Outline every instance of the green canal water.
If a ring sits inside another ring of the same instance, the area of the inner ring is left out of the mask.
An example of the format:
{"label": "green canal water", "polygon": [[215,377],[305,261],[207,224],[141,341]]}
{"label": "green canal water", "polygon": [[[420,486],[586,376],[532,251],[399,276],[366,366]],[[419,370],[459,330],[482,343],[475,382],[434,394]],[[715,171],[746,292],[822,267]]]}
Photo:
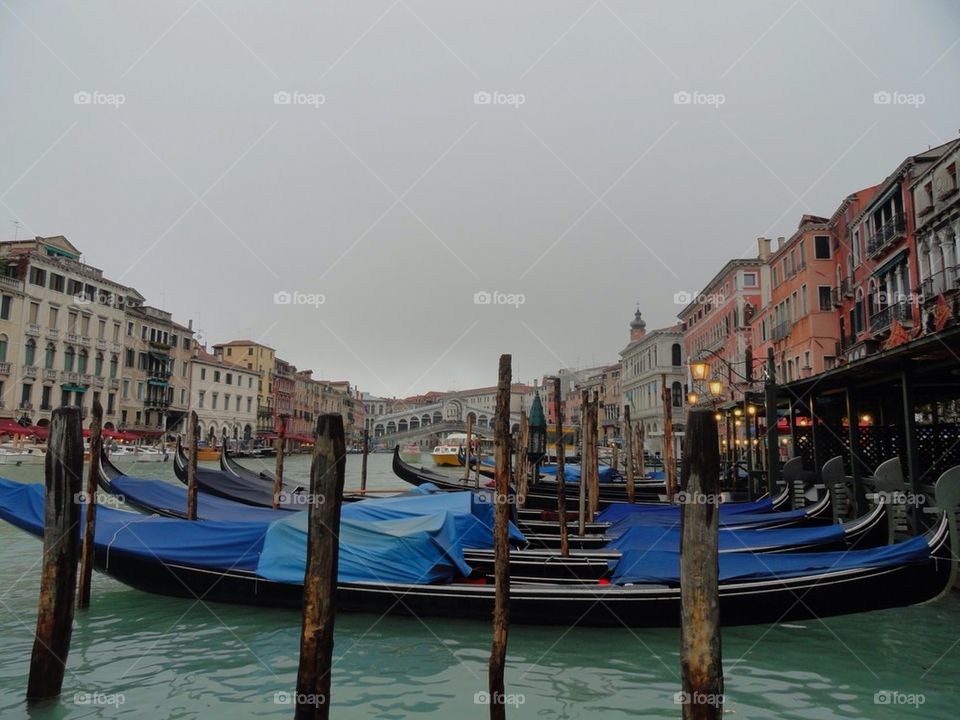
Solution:
{"label": "green canal water", "polygon": [[[283,703],[295,688],[300,620],[296,612],[204,603],[147,595],[95,574],[91,610],[77,613],[62,699],[28,708],[23,701],[35,619],[41,544],[4,523],[0,528],[0,719],[13,718],[275,718],[292,717],[292,706]],[[957,718],[960,714],[960,592],[936,604],[816,621],[732,628],[723,631],[726,703],[730,718],[842,718]],[[491,630],[483,623],[341,613],[337,616],[332,718],[486,718],[487,707],[474,701],[485,687]],[[681,712],[673,697],[679,688],[677,630],[575,629],[514,626],[510,631],[507,678],[508,716],[528,718],[678,718]],[[370,456],[371,487],[400,487],[390,470],[389,454]],[[0,466],[0,475],[24,482],[40,481],[42,468]],[[173,478],[170,464],[126,465],[129,474]],[[287,476],[307,477],[308,457],[288,458]],[[358,487],[359,457],[349,457],[347,488]]]}

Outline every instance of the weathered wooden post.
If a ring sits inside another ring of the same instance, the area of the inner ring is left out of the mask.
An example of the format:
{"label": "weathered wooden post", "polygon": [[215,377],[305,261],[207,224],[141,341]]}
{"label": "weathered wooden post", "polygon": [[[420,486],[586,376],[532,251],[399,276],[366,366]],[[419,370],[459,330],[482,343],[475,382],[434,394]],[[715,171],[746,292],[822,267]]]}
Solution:
{"label": "weathered wooden post", "polygon": [[366,493],[368,454],[369,454],[369,431],[365,428],[363,436],[361,470],[360,489],[361,495]]}
{"label": "weathered wooden post", "polygon": [[[470,460],[472,452],[472,447],[473,415],[468,412],[466,423],[466,438],[465,447],[464,470],[464,482],[467,483],[470,477],[471,467]],[[478,457],[476,462],[479,462]]]}
{"label": "weathered wooden post", "polygon": [[527,456],[527,449],[529,442],[529,420],[525,411],[521,411],[521,419],[516,452],[516,472],[517,480],[515,484],[517,492],[517,507],[521,508],[525,506],[531,468]]}
{"label": "weathered wooden post", "polygon": [[673,502],[676,491],[676,467],[674,457],[672,412],[672,393],[666,382],[666,375],[662,374],[662,396],[664,419],[663,444],[663,466],[665,477],[665,485],[668,502]]}
{"label": "weathered wooden post", "polygon": [[586,432],[588,442],[584,445],[585,455],[581,463],[581,474],[587,478],[589,498],[588,510],[590,523],[594,522],[596,513],[599,507],[599,456],[597,443],[598,427],[598,397],[595,390],[590,401],[587,415],[588,421],[588,428]]}
{"label": "weathered wooden post", "polygon": [[31,657],[26,699],[33,700],[56,697],[61,693],[71,638],[80,544],[80,506],[83,471],[83,439],[80,407],[57,407],[52,414],[45,465],[45,492],[43,558],[35,638]]}
{"label": "weathered wooden post", "polygon": [[308,506],[307,554],[304,580],[303,615],[297,683],[295,718],[299,720],[326,720],[329,716],[338,562],[340,514],[345,473],[345,445],[343,419],[339,413],[322,415],[318,418],[310,478],[310,494]]}
{"label": "weathered wooden post", "polygon": [[488,689],[491,720],[505,719],[505,683],[504,678],[509,622],[510,585],[509,564],[510,560],[509,537],[509,459],[510,427],[509,416],[512,373],[511,369],[512,355],[506,354],[500,356],[499,365],[495,423],[495,435],[496,445],[494,549],[495,555],[495,600],[493,618],[493,638],[489,666]]}
{"label": "weathered wooden post", "polygon": [[683,718],[693,720],[722,718],[723,708],[723,682],[718,585],[719,474],[720,464],[717,427],[713,412],[708,409],[692,409],[688,416],[681,480],[684,493],[681,511],[680,577],[681,581],[681,670]]}
{"label": "weathered wooden post", "polygon": [[480,489],[480,440],[478,437],[475,441],[474,463],[475,473],[475,485],[476,489]]}
{"label": "weathered wooden post", "polygon": [[559,378],[554,378],[553,383],[554,401],[557,435],[556,445],[557,461],[556,475],[557,483],[557,500],[561,545],[561,557],[569,557],[569,537],[566,512],[566,498],[564,469],[565,459],[565,446],[563,434],[563,418],[561,388],[561,382]]}
{"label": "weathered wooden post", "polygon": [[187,442],[188,446],[187,461],[187,519],[192,520],[197,520],[197,474],[199,429],[197,411],[191,411],[188,419]]}
{"label": "weathered wooden post", "polygon": [[282,414],[277,416],[279,421],[277,444],[277,448],[275,462],[275,475],[273,491],[273,509],[279,509],[281,496],[283,491],[283,479],[285,454],[286,436],[287,416]]}
{"label": "weathered wooden post", "polygon": [[626,488],[627,498],[629,503],[634,503],[635,499],[634,451],[633,446],[633,430],[631,420],[629,405],[624,404],[624,430],[623,434],[625,447],[626,463]]}
{"label": "weathered wooden post", "polygon": [[94,549],[97,496],[99,490],[100,458],[102,443],[101,433],[103,410],[100,401],[94,400],[92,407],[92,416],[90,428],[90,462],[86,485],[85,497],[86,501],[79,576],[79,585],[77,593],[77,608],[82,609],[89,607],[94,557]]}
{"label": "weathered wooden post", "polygon": [[587,506],[587,480],[585,470],[585,458],[587,450],[587,409],[589,401],[587,390],[582,390],[581,395],[580,420],[581,435],[580,470],[580,474],[578,482],[579,501],[578,516],[578,533],[581,537],[585,535],[585,530]]}

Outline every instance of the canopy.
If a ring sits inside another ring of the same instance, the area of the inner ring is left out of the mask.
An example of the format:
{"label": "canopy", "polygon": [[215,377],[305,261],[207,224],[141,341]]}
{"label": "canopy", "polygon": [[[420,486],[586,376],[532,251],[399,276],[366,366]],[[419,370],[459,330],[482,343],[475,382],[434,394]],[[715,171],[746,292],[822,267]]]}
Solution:
{"label": "canopy", "polygon": [[[764,554],[740,553],[724,553],[719,556],[719,581],[774,579],[783,579],[827,572],[865,568],[890,567],[911,563],[923,562],[929,558],[929,546],[925,537],[919,536],[907,541],[874,549],[815,553]],[[616,584],[645,583],[664,583],[677,585],[680,581],[680,553],[676,552],[630,549],[623,553],[614,570],[612,581]]]}
{"label": "canopy", "polygon": [[[767,548],[803,545],[816,545],[842,542],[845,535],[843,526],[833,525],[804,528],[762,529],[719,529],[719,550],[724,551],[742,551],[748,549],[759,551]],[[678,523],[675,527],[668,527],[645,525],[636,525],[623,528],[614,528],[615,538],[605,546],[605,550],[616,550],[623,553],[634,550],[662,551],[679,552],[681,531]]]}
{"label": "canopy", "polygon": [[[679,519],[679,506],[666,504],[653,506],[624,503],[612,503],[597,515],[596,520],[600,522],[615,523],[626,517],[636,515],[647,515],[660,513],[675,514]],[[720,505],[720,514],[729,514],[768,513],[773,510],[773,504],[770,498],[748,502],[727,502]]]}

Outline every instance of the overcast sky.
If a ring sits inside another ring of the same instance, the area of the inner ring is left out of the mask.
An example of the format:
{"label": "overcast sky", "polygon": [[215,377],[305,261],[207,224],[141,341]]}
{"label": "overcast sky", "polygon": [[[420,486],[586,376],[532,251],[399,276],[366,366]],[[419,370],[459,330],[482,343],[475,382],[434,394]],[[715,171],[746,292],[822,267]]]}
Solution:
{"label": "overcast sky", "polygon": [[[617,359],[637,302],[651,328],[676,322],[675,293],[697,291],[731,257],[756,255],[756,236],[790,235],[803,212],[829,215],[848,192],[881,181],[905,156],[956,137],[960,123],[960,4],[953,1],[642,3],[623,0],[453,3],[418,0],[326,2],[167,1],[58,3],[0,0],[0,198],[4,237],[64,234],[84,252],[84,259],[196,327],[208,344],[246,336],[273,346],[291,363],[385,396],[495,384],[498,354],[513,352],[515,379]],[[476,305],[475,292],[503,293]]]}

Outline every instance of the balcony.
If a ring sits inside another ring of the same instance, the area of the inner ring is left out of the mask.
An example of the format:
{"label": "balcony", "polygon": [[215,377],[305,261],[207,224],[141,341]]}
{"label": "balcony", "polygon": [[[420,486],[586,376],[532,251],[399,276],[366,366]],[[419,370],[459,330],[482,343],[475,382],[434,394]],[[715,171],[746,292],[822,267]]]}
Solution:
{"label": "balcony", "polygon": [[774,326],[771,337],[774,342],[781,340],[789,336],[792,325],[791,321],[784,321]]}
{"label": "balcony", "polygon": [[906,225],[904,216],[899,213],[885,222],[867,242],[867,254],[871,257],[878,254],[896,240],[905,236]]}
{"label": "balcony", "polygon": [[59,330],[55,328],[49,328],[46,333],[46,339],[51,340],[57,340],[59,337]]}
{"label": "balcony", "polygon": [[97,350],[105,351],[108,347],[107,341],[102,339],[97,339],[95,342],[95,346]]}
{"label": "balcony", "polygon": [[81,344],[82,336],[74,332],[68,332],[66,335],[66,342],[74,344]]}
{"label": "balcony", "polygon": [[92,384],[93,380],[93,376],[90,374],[81,374],[80,379],[81,384],[88,387]]}
{"label": "balcony", "polygon": [[24,411],[32,411],[33,407],[32,403],[28,402],[20,402],[18,405],[18,409]]}
{"label": "balcony", "polygon": [[924,304],[933,304],[941,293],[945,294],[957,290],[960,285],[960,265],[952,267],[947,267],[924,280],[921,285],[922,297]]}
{"label": "balcony", "polygon": [[167,398],[146,398],[144,401],[144,406],[150,408],[157,408],[164,409],[169,407],[171,403]]}
{"label": "balcony", "polygon": [[119,388],[120,384],[120,383],[119,379],[115,378],[110,378],[109,381],[109,385],[110,389],[114,389],[115,390]]}
{"label": "balcony", "polygon": [[28,378],[36,378],[38,371],[38,366],[24,366],[24,376]]}
{"label": "balcony", "polygon": [[94,376],[92,380],[92,386],[98,388],[103,388],[105,385],[105,380],[101,377]]}
{"label": "balcony", "polygon": [[166,369],[153,367],[155,368],[149,368],[146,374],[150,378],[166,381],[173,376],[172,372]]}
{"label": "balcony", "polygon": [[0,362],[0,375],[10,375],[10,370],[11,364],[8,362]]}
{"label": "balcony", "polygon": [[57,370],[50,368],[43,368],[43,381],[57,381]]}
{"label": "balcony", "polygon": [[110,344],[110,349],[112,353],[120,354],[121,353],[123,348],[120,344],[114,342]]}
{"label": "balcony", "polygon": [[39,337],[41,333],[40,326],[35,323],[28,323],[25,330],[25,334],[29,336]]}
{"label": "balcony", "polygon": [[0,287],[11,290],[23,292],[24,288],[24,284],[23,281],[12,278],[5,275],[0,275]]}
{"label": "balcony", "polygon": [[908,326],[912,325],[913,318],[911,308],[908,303],[896,303],[886,307],[870,316],[870,328],[873,333],[877,333],[887,329],[895,319],[903,325]]}
{"label": "balcony", "polygon": [[161,340],[149,340],[148,343],[150,347],[160,350],[165,351],[176,346],[169,342],[164,342]]}
{"label": "balcony", "polygon": [[80,380],[80,374],[76,372],[72,371],[65,371],[61,373],[61,379],[64,383],[73,384],[79,384]]}

